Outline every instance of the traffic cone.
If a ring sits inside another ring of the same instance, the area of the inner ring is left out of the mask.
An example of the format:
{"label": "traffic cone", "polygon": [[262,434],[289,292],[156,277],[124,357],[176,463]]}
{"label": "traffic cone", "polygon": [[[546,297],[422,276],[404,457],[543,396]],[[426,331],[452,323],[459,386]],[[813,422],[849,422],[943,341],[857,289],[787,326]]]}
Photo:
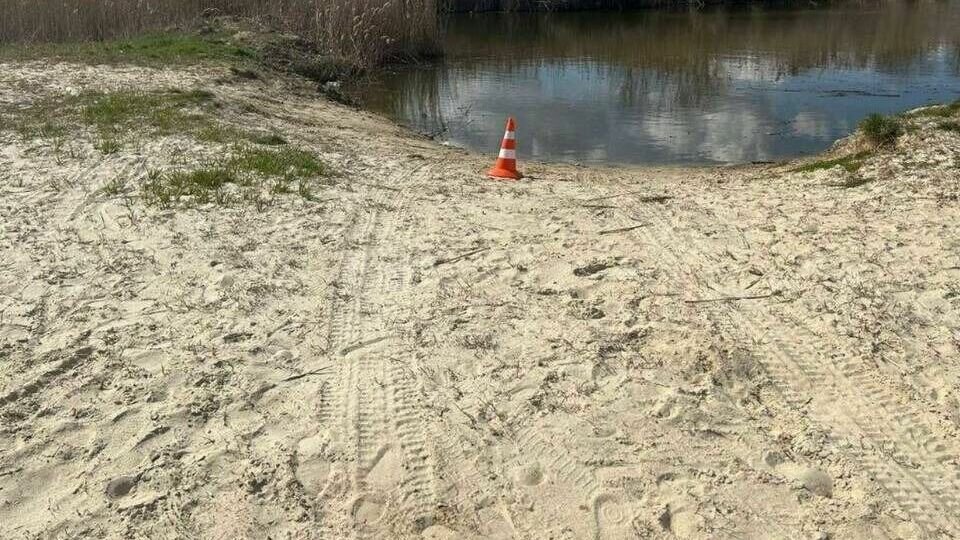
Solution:
{"label": "traffic cone", "polygon": [[506,132],[504,136],[498,158],[493,168],[488,172],[488,176],[493,178],[517,180],[522,179],[522,174],[518,172],[516,165],[516,152],[515,121],[511,116],[507,121]]}

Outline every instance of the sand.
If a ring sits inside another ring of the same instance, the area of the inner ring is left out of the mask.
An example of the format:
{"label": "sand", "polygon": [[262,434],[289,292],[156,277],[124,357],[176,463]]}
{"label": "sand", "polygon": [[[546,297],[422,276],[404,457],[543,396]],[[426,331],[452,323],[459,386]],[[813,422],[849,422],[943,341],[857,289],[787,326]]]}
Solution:
{"label": "sand", "polygon": [[[263,212],[248,206],[148,207],[138,194],[146,170],[221,152],[186,137],[161,137],[104,157],[83,134],[70,139],[71,155],[56,154],[50,144],[0,131],[0,538],[552,538],[943,538],[960,536],[960,135],[930,128],[913,131],[863,166],[864,185],[841,187],[851,176],[840,168],[798,174],[795,163],[727,168],[581,168],[568,165],[521,163],[529,178],[516,184],[483,178],[493,158],[442,146],[374,116],[329,103],[295,80],[239,81],[214,72],[35,64],[0,65],[0,103],[26,103],[45,94],[93,88],[203,88],[215,94],[229,123],[268,127],[333,164],[341,173],[314,198],[279,197]],[[124,192],[110,196],[101,188],[117,178],[128,179]]]}

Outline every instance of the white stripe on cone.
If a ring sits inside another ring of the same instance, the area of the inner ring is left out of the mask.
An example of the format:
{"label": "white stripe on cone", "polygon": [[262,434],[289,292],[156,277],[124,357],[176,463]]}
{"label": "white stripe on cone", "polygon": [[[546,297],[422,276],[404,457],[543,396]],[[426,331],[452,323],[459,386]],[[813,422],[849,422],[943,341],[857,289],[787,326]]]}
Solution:
{"label": "white stripe on cone", "polygon": [[507,159],[516,160],[516,150],[501,149],[499,154],[499,158],[503,159]]}
{"label": "white stripe on cone", "polygon": [[514,140],[516,139],[515,134],[515,132],[509,131],[507,131],[504,136],[504,139],[509,140]]}

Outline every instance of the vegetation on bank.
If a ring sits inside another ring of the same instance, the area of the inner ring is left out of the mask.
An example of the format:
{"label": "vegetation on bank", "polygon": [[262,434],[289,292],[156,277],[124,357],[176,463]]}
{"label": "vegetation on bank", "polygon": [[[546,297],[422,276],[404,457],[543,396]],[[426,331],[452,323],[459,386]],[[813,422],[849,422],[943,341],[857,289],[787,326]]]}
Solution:
{"label": "vegetation on bank", "polygon": [[859,126],[866,139],[876,146],[880,146],[889,145],[895,143],[904,130],[901,118],[877,114],[875,113],[868,116],[860,122]]}
{"label": "vegetation on bank", "polygon": [[241,144],[233,147],[228,155],[204,164],[195,170],[169,172],[151,171],[141,189],[146,203],[164,208],[168,208],[180,204],[205,204],[214,202],[223,206],[240,202],[250,203],[262,211],[269,201],[264,196],[265,189],[276,196],[295,192],[305,199],[313,200],[314,181],[331,175],[329,168],[312,154],[301,149],[289,147],[274,149]]}
{"label": "vegetation on bank", "polygon": [[838,166],[850,173],[856,173],[871,154],[869,151],[863,151],[855,154],[834,159],[822,160],[806,164],[796,168],[794,172],[808,173],[823,170],[828,170]]}
{"label": "vegetation on bank", "polygon": [[863,138],[874,148],[835,158],[813,161],[794,168],[792,172],[807,173],[842,167],[850,176],[839,187],[851,188],[863,185],[867,181],[857,175],[863,165],[880,149],[893,145],[904,133],[917,129],[916,121],[933,120],[935,128],[960,134],[960,99],[949,104],[927,107],[898,115],[888,116],[873,114],[860,121],[859,130]]}
{"label": "vegetation on bank", "polygon": [[180,134],[192,135],[200,139],[221,142],[236,138],[253,138],[264,134],[227,131],[215,122],[210,114],[217,106],[212,93],[200,90],[187,91],[169,90],[157,92],[122,91],[109,93],[89,92],[73,95],[58,95],[37,100],[24,107],[7,106],[0,109],[1,127],[17,132],[25,142],[35,138],[56,139],[78,130],[89,129],[97,141],[110,141],[110,148],[119,148],[145,136],[162,136]]}
{"label": "vegetation on bank", "polygon": [[235,65],[251,63],[258,58],[258,53],[253,48],[238,44],[221,34],[171,33],[154,33],[116,40],[58,43],[49,42],[39,43],[19,43],[0,45],[0,61],[13,61],[43,58],[82,63],[152,65],[156,66],[171,65],[187,65],[214,62]]}
{"label": "vegetation on bank", "polygon": [[[168,90],[155,92],[122,91],[107,93],[94,92],[71,96],[57,96],[39,100],[25,107],[0,106],[0,131],[12,132],[27,142],[41,141],[51,145],[58,160],[77,157],[75,145],[65,144],[68,139],[86,138],[93,141],[95,151],[107,156],[143,144],[147,138],[170,136],[189,137],[198,142],[224,145],[218,159],[202,161],[193,170],[151,171],[141,186],[141,193],[146,203],[162,207],[211,203],[230,204],[247,201],[262,210],[270,202],[265,193],[280,195],[296,193],[311,200],[316,184],[333,173],[319,158],[305,150],[291,146],[285,138],[275,132],[243,129],[219,122],[217,112],[222,106],[211,92],[200,90]],[[116,179],[103,188],[108,195],[125,192],[126,183]]]}
{"label": "vegetation on bank", "polygon": [[[436,0],[279,0],[270,3],[259,0],[139,0],[135,2],[115,0],[6,0],[0,3],[0,44],[23,43],[80,43],[93,41],[128,40],[134,36],[173,29],[193,29],[218,17],[238,17],[258,23],[271,30],[294,33],[311,42],[322,55],[344,59],[357,66],[369,66],[383,61],[398,60],[436,52],[439,41],[439,7]],[[130,54],[129,48],[103,47],[92,45],[89,52],[109,56]],[[187,43],[171,43],[174,50],[161,53],[168,55],[178,53],[197,56]],[[227,48],[215,53],[228,56],[241,52]],[[128,42],[137,56],[135,39]]]}

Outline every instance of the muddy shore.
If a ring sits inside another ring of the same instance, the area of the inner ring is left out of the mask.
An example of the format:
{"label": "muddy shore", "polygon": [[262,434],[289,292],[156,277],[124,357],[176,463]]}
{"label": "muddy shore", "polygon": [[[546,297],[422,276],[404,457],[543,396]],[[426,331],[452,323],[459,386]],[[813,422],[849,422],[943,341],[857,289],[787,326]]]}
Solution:
{"label": "muddy shore", "polygon": [[[93,91],[203,91],[226,126],[264,129],[321,160],[335,172],[303,193],[267,193],[263,199],[182,197],[160,207],[143,195],[155,171],[190,170],[235,151],[232,146],[172,132],[109,149],[88,129],[54,140],[0,131],[0,538],[942,538],[960,535],[960,136],[919,115],[894,146],[864,153],[860,136],[841,142],[831,155],[802,162],[717,168],[593,168],[520,162],[528,178],[516,184],[485,179],[492,158],[446,147],[373,116],[323,100],[305,80],[254,80],[225,69],[112,67],[31,62],[0,65],[0,105],[23,107],[47,97]],[[858,154],[857,163],[823,161]]]}

